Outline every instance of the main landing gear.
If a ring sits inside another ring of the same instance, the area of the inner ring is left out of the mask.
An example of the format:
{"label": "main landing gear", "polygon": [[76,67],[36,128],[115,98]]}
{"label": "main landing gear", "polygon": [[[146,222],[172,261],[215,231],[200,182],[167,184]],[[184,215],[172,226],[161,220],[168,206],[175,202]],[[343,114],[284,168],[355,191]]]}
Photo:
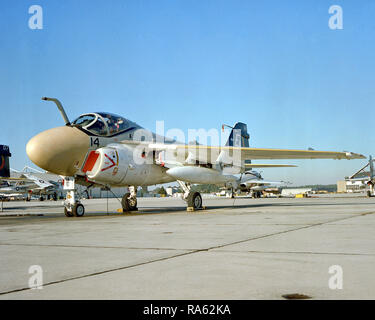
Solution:
{"label": "main landing gear", "polygon": [[368,182],[369,190],[367,190],[366,195],[367,193],[367,197],[374,197],[375,195],[375,190],[373,181],[369,181],[371,182]]}
{"label": "main landing gear", "polygon": [[137,187],[133,186],[129,187],[129,192],[125,193],[125,194],[122,199],[121,203],[122,203],[123,212],[137,211],[138,210],[137,205],[137,200],[136,195]]}
{"label": "main landing gear", "polygon": [[202,198],[199,192],[192,192],[191,189],[190,185],[182,181],[178,180],[177,181],[184,192],[183,196],[183,200],[187,203],[187,207],[189,208],[193,208],[194,210],[198,210],[203,208],[202,205]]}

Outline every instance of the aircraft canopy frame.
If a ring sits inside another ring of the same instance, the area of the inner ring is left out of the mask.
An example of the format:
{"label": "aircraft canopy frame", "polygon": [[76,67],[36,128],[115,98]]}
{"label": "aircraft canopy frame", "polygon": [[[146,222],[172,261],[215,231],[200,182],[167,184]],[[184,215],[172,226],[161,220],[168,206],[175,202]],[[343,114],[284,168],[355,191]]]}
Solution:
{"label": "aircraft canopy frame", "polygon": [[115,135],[126,131],[134,126],[132,122],[120,116],[111,113],[103,112],[96,112],[92,113],[87,113],[81,115],[72,122],[72,125],[76,127],[81,128],[97,136],[107,137]]}

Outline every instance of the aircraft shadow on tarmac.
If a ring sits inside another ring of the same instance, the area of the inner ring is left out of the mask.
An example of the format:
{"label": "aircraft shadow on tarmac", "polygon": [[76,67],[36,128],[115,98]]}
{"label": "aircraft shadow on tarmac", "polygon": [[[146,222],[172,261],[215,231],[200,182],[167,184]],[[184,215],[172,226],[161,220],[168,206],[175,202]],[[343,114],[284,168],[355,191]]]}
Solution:
{"label": "aircraft shadow on tarmac", "polygon": [[215,205],[211,205],[207,206],[203,209],[192,212],[187,212],[185,206],[163,207],[157,207],[153,208],[147,207],[140,207],[138,211],[134,211],[126,213],[121,213],[112,211],[106,212],[86,212],[85,216],[99,216],[112,215],[131,216],[136,215],[159,214],[179,212],[185,212],[188,214],[207,213],[211,212],[215,210],[229,209],[244,209],[248,208],[250,209],[266,207],[296,207],[329,206],[353,206],[368,205],[368,202],[364,203],[328,203],[324,202],[314,203],[315,202],[301,203],[291,202],[289,203],[270,203],[238,204],[222,206]]}
{"label": "aircraft shadow on tarmac", "polygon": [[[354,206],[369,205],[368,201],[362,203],[354,202],[342,202],[344,203],[337,202],[333,203],[329,202],[319,202],[309,201],[301,203],[294,200],[294,199],[289,202],[259,203],[250,203],[245,204],[235,203],[232,205],[207,205],[204,209],[191,212],[186,212],[186,207],[185,205],[169,207],[140,207],[139,211],[135,211],[124,213],[111,209],[107,212],[106,210],[94,211],[87,210],[84,217],[127,216],[170,213],[185,212],[188,214],[209,213],[213,213],[214,210],[233,209],[243,209],[250,208],[248,209],[274,207],[310,207],[317,206],[315,207],[328,206]],[[29,207],[27,206],[10,206],[4,207],[4,212],[10,212],[19,211],[24,212],[30,209],[34,212],[39,209],[41,209],[41,213],[45,216],[53,217],[61,216],[54,213],[46,211],[44,210],[49,208],[57,209],[62,205],[52,204],[50,205],[38,205]],[[63,210],[60,214],[63,215]]]}
{"label": "aircraft shadow on tarmac", "polygon": [[57,208],[61,207],[60,203],[59,205],[48,205],[40,206],[42,205],[30,206],[10,206],[8,205],[3,207],[3,210],[6,211],[14,210],[19,211],[24,211],[28,210],[33,209],[34,211],[40,209],[53,208]]}

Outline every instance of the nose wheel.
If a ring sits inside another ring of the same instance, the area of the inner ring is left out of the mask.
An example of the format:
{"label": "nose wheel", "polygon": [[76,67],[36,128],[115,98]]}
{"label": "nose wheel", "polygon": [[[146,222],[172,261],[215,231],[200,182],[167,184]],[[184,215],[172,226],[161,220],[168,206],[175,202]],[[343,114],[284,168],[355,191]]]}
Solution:
{"label": "nose wheel", "polygon": [[76,197],[74,185],[74,178],[70,177],[65,177],[64,180],[65,181],[64,185],[64,189],[67,190],[65,202],[64,200],[64,210],[65,216],[70,217],[81,217],[85,214],[85,209],[83,205]]}
{"label": "nose wheel", "polygon": [[66,206],[64,209],[65,216],[69,217],[73,217],[73,216],[77,217],[81,217],[84,215],[85,211],[85,210],[84,206],[80,203],[77,202],[77,203],[73,205],[73,207],[69,210],[68,206],[67,208]]}

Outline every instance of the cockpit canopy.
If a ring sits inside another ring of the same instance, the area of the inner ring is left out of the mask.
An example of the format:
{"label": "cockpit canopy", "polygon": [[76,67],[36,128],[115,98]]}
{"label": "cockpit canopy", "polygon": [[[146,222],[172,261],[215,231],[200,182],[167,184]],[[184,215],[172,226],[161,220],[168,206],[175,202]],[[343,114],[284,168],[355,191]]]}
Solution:
{"label": "cockpit canopy", "polygon": [[95,113],[90,113],[81,115],[77,119],[72,122],[72,125],[79,127],[92,133],[99,136],[111,136],[125,131],[130,128],[134,128],[138,126],[134,123],[124,118],[114,114],[108,113],[99,112]]}

